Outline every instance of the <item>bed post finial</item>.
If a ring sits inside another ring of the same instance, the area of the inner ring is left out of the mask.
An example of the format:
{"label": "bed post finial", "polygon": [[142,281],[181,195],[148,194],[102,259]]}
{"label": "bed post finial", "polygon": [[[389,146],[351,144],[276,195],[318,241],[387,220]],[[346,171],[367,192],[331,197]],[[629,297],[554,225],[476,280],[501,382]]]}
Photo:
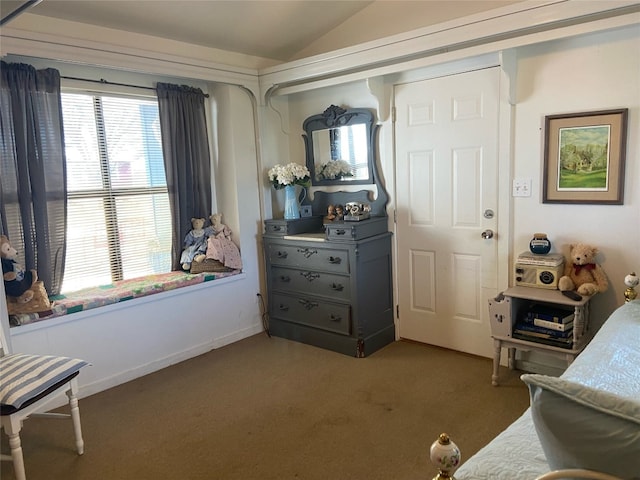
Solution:
{"label": "bed post finial", "polygon": [[438,475],[432,479],[435,480],[454,480],[453,473],[460,464],[461,456],[460,451],[457,446],[449,437],[447,433],[442,433],[436,441],[430,446],[430,460],[438,469]]}
{"label": "bed post finial", "polygon": [[640,280],[639,279],[635,272],[633,272],[625,277],[624,282],[627,287],[624,293],[625,299],[625,303],[637,299],[637,293],[634,288],[637,286]]}

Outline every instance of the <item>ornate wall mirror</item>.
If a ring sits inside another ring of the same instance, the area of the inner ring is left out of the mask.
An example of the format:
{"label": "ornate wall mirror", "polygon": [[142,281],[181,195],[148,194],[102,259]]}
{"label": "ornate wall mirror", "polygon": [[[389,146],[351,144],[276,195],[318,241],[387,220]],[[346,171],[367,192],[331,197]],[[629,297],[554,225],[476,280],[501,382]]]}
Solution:
{"label": "ornate wall mirror", "polygon": [[323,113],[309,117],[304,121],[303,125],[306,154],[306,164],[310,172],[313,186],[345,185],[371,185],[365,189],[358,191],[326,191],[319,189],[313,192],[313,202],[307,196],[306,203],[311,204],[314,214],[325,214],[329,205],[339,204],[344,205],[349,202],[369,203],[371,210],[371,216],[386,216],[386,207],[388,196],[379,176],[376,161],[376,134],[378,127],[374,122],[374,114],[366,109],[345,109],[331,104]]}
{"label": "ornate wall mirror", "polygon": [[323,113],[309,117],[303,124],[305,146],[306,152],[306,164],[311,174],[312,185],[320,186],[327,185],[351,185],[376,183],[374,178],[375,160],[375,134],[377,127],[374,123],[374,116],[368,109],[345,109],[331,104]]}

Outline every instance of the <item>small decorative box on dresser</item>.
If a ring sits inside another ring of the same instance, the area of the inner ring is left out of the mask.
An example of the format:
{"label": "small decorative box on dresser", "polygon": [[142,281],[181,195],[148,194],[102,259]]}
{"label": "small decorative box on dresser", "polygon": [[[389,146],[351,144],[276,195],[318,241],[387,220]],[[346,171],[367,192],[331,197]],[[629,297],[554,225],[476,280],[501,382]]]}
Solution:
{"label": "small decorative box on dresser", "polygon": [[269,329],[271,334],[328,349],[348,355],[363,357],[394,341],[395,333],[393,314],[391,248],[391,233],[387,232],[370,237],[349,241],[328,241],[324,233],[291,235],[282,237],[265,234],[264,241],[269,299]]}

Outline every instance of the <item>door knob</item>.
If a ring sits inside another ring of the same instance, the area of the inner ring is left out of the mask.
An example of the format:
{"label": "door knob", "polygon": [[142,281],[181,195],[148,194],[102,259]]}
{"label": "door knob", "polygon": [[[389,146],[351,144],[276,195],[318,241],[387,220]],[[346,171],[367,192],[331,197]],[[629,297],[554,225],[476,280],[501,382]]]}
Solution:
{"label": "door knob", "polygon": [[482,238],[485,239],[489,239],[493,238],[494,234],[494,233],[491,229],[487,229],[481,233]]}

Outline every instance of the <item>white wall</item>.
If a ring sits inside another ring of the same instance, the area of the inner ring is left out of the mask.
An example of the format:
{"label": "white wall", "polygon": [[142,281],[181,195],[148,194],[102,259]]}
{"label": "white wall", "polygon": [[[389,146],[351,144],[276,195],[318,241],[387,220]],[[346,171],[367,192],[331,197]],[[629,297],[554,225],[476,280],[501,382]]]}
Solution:
{"label": "white wall", "polygon": [[[597,322],[603,321],[611,310],[623,302],[624,276],[633,270],[640,271],[640,123],[640,28],[635,26],[602,33],[598,33],[525,47],[517,50],[517,87],[515,113],[513,176],[533,179],[531,198],[513,198],[514,255],[526,250],[533,232],[547,232],[556,251],[567,255],[569,243],[582,241],[596,245],[602,251],[598,258],[610,279],[610,290],[593,300],[592,318]],[[542,203],[543,135],[545,115],[619,108],[629,108],[624,205],[578,205]]]}

